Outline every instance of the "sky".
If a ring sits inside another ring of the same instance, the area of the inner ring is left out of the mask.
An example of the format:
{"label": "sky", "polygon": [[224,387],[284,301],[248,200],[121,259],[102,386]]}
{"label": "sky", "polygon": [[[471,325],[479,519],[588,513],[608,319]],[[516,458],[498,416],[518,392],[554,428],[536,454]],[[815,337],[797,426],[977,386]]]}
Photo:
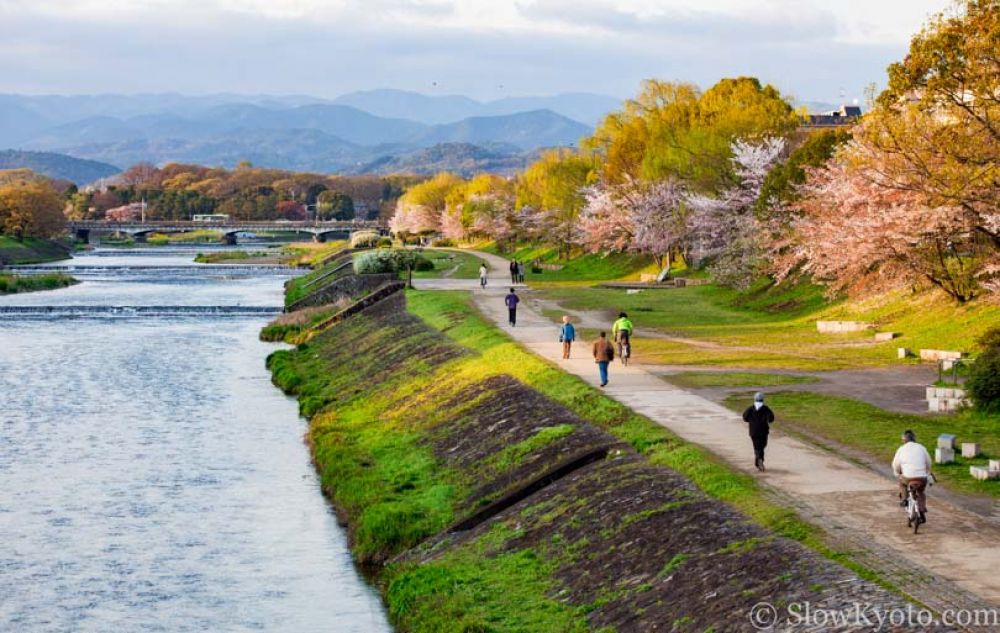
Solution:
{"label": "sky", "polygon": [[352,91],[388,87],[434,94],[462,94],[485,100],[511,96],[583,91],[630,97],[644,78],[691,81],[705,88],[725,76],[752,75],[776,85],[784,93],[803,101],[847,102],[863,98],[865,85],[884,85],[886,66],[904,55],[911,37],[932,14],[949,8],[949,0],[129,0],[0,0],[0,93],[65,94],[175,92],[186,93],[302,94],[330,98]]}

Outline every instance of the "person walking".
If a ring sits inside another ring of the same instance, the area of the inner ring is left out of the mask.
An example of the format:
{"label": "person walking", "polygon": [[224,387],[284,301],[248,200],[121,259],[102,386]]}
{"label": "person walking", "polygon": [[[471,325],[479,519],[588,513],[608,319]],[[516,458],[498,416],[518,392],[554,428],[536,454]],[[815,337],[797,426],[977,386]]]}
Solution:
{"label": "person walking", "polygon": [[517,262],[518,279],[519,283],[524,284],[525,282],[525,266],[524,262]]}
{"label": "person walking", "polygon": [[520,300],[513,287],[512,287],[509,294],[505,298],[505,303],[508,309],[509,315],[509,323],[513,328],[516,324],[516,316],[517,306]]}
{"label": "person walking", "polygon": [[518,267],[517,260],[511,260],[509,267],[510,271],[511,279],[511,284],[517,284]]}
{"label": "person walking", "polygon": [[571,345],[575,339],[575,329],[568,316],[563,316],[562,321],[563,323],[560,330],[559,340],[562,344],[563,354],[563,359],[570,359]]}
{"label": "person walking", "polygon": [[487,285],[488,271],[486,267],[485,263],[481,263],[479,270],[479,275],[481,288],[485,289]]}
{"label": "person walking", "polygon": [[614,346],[608,341],[606,332],[601,332],[599,338],[593,343],[593,356],[598,367],[600,379],[600,387],[605,387],[608,383],[608,367],[610,362],[614,359],[615,353]]}
{"label": "person walking", "polygon": [[743,412],[743,419],[748,425],[748,430],[753,445],[755,457],[755,467],[761,471],[765,471],[764,460],[764,453],[767,445],[770,425],[774,420],[773,412],[764,402],[764,392],[757,392],[754,397],[754,403]]}

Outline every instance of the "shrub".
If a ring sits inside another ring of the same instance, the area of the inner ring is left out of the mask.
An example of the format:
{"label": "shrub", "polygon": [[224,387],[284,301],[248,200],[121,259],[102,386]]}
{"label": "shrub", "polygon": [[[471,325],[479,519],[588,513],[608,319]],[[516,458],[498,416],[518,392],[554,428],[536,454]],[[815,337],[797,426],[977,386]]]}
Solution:
{"label": "shrub", "polygon": [[355,272],[362,274],[389,273],[402,271],[408,268],[417,271],[433,270],[434,266],[433,262],[413,251],[389,249],[381,249],[361,254],[354,261]]}
{"label": "shrub", "polygon": [[437,238],[431,241],[431,247],[455,247],[455,241],[449,238]]}
{"label": "shrub", "polygon": [[393,240],[388,237],[382,237],[378,242],[378,247],[383,248],[389,248],[393,246]]}
{"label": "shrub", "polygon": [[972,365],[965,386],[976,408],[988,412],[1000,412],[1000,328],[995,328],[988,331],[980,340],[983,350]]}
{"label": "shrub", "polygon": [[352,248],[372,248],[380,244],[382,239],[378,232],[374,231],[359,231],[352,234],[350,244]]}

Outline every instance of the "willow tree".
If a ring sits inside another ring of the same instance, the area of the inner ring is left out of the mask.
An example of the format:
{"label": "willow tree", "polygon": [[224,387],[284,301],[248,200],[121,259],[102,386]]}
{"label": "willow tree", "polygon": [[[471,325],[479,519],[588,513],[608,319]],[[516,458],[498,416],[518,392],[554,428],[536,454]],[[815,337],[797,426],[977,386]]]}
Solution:
{"label": "willow tree", "polygon": [[585,203],[583,188],[593,179],[594,157],[569,150],[554,150],[545,153],[517,177],[515,188],[515,207],[519,209],[532,208],[533,232],[545,242],[555,245],[563,256],[568,256],[573,239],[576,222]]}
{"label": "willow tree", "polygon": [[693,84],[649,80],[645,82],[639,95],[626,103],[622,110],[608,115],[583,145],[602,159],[601,178],[607,184],[618,184],[632,180],[673,180],[698,191],[715,193],[739,180],[731,169],[732,143],[737,139],[752,141],[765,138],[786,137],[798,126],[799,119],[786,98],[774,87],[751,77],[724,78],[703,93]]}

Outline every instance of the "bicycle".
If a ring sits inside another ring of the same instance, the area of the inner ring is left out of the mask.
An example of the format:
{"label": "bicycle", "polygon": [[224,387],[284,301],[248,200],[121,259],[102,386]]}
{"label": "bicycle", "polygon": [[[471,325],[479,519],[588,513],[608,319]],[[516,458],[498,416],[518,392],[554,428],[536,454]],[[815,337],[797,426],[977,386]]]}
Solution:
{"label": "bicycle", "polygon": [[618,355],[624,367],[628,365],[631,352],[630,337],[627,335],[619,335],[618,342]]}
{"label": "bicycle", "polygon": [[[916,495],[916,491],[920,484],[917,482],[909,482],[907,486],[908,494],[903,507],[907,518],[907,526],[913,528],[914,535],[918,533],[919,527],[922,523],[926,522],[926,519],[921,519],[919,508],[919,504]],[[932,485],[933,479],[929,477],[925,485],[928,487]]]}

